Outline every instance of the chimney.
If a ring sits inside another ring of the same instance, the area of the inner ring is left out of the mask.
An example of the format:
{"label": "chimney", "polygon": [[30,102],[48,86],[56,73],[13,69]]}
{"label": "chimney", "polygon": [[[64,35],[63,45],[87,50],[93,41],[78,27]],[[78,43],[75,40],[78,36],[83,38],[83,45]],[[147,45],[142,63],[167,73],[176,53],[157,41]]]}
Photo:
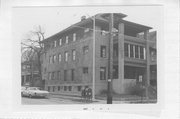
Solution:
{"label": "chimney", "polygon": [[82,21],[86,19],[86,16],[82,16],[81,18],[81,22]]}

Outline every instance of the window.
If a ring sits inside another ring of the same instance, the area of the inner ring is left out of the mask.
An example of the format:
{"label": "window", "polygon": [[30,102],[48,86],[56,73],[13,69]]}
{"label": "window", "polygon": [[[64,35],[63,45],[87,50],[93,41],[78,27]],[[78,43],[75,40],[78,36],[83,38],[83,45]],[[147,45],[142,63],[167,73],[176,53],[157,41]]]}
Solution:
{"label": "window", "polygon": [[118,65],[114,65],[113,68],[113,79],[118,79]]}
{"label": "window", "polygon": [[135,45],[135,58],[139,58],[139,54],[138,47],[139,46]]}
{"label": "window", "polygon": [[64,81],[68,80],[67,79],[67,70],[64,70]]}
{"label": "window", "polygon": [[88,74],[88,67],[83,67],[83,72],[84,74]]}
{"label": "window", "polygon": [[83,53],[84,55],[88,53],[89,47],[88,46],[84,46],[83,49]]}
{"label": "window", "polygon": [[102,58],[105,58],[106,56],[106,46],[101,46],[101,54],[100,54]]}
{"label": "window", "polygon": [[144,47],[140,46],[140,59],[144,59],[144,53],[143,48]]}
{"label": "window", "polygon": [[67,91],[67,86],[64,86],[64,91]]}
{"label": "window", "polygon": [[53,93],[55,90],[55,86],[53,86]]}
{"label": "window", "polygon": [[53,63],[53,57],[51,55],[49,58],[49,62],[50,64]]}
{"label": "window", "polygon": [[71,91],[72,90],[72,86],[68,86],[69,91]]}
{"label": "window", "polygon": [[60,91],[60,86],[58,86],[58,91]]}
{"label": "window", "polygon": [[50,93],[50,86],[48,86],[48,90]]}
{"label": "window", "polygon": [[125,57],[128,57],[128,44],[126,42],[124,45],[124,53]]}
{"label": "window", "polygon": [[63,45],[62,44],[62,39],[59,39],[59,46]]}
{"label": "window", "polygon": [[65,42],[67,45],[69,41],[69,37],[67,36],[66,36]]}
{"label": "window", "polygon": [[113,57],[118,57],[118,44],[114,44],[113,47]]}
{"label": "window", "polygon": [[151,51],[151,60],[154,61],[156,60],[156,51]]}
{"label": "window", "polygon": [[100,80],[106,80],[106,67],[100,67]]}
{"label": "window", "polygon": [[53,63],[56,62],[56,55],[54,55],[53,58]]}
{"label": "window", "polygon": [[72,82],[74,80],[75,76],[75,69],[71,69],[71,76]]}
{"label": "window", "polygon": [[49,72],[48,75],[48,79],[51,80],[51,76],[52,78],[51,73],[52,72]]}
{"label": "window", "polygon": [[55,39],[54,43],[54,47],[58,46],[57,45],[57,41]]}
{"label": "window", "polygon": [[76,58],[76,51],[74,50],[72,50],[72,60],[75,60]]}
{"label": "window", "polygon": [[133,50],[133,46],[134,45],[130,44],[130,57],[133,58],[134,56],[134,55],[133,52],[134,54]]}
{"label": "window", "polygon": [[59,54],[58,59],[60,63],[61,61],[61,54]]}
{"label": "window", "polygon": [[53,81],[55,77],[55,73],[53,71],[51,74],[52,77],[51,78]]}
{"label": "window", "polygon": [[144,54],[143,52],[144,58],[142,59],[146,59],[146,49],[144,47],[143,50]]}
{"label": "window", "polygon": [[61,72],[59,71],[57,73],[59,81],[61,78]]}
{"label": "window", "polygon": [[76,41],[76,33],[73,33],[73,41]]}
{"label": "window", "polygon": [[81,86],[78,86],[77,89],[79,91],[81,91]]}
{"label": "window", "polygon": [[68,52],[65,52],[65,60],[67,63],[68,59]]}

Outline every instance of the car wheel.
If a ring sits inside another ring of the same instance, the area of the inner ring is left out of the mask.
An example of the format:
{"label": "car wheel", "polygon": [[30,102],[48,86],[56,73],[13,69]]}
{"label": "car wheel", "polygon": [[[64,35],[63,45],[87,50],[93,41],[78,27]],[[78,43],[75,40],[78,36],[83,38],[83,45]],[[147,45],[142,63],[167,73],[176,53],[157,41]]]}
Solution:
{"label": "car wheel", "polygon": [[29,98],[32,98],[32,96],[33,95],[29,94]]}

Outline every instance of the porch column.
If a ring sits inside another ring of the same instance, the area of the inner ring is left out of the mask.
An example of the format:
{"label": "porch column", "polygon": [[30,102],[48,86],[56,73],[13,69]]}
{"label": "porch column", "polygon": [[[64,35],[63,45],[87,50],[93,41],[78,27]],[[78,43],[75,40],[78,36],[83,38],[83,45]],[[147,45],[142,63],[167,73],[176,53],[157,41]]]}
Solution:
{"label": "porch column", "polygon": [[149,30],[146,30],[144,33],[144,38],[146,41],[146,75],[145,80],[146,94],[146,98],[147,100],[149,96],[148,93],[148,88],[150,84],[150,56],[149,49],[149,45],[148,40],[149,42],[148,34],[149,36]]}
{"label": "porch column", "polygon": [[114,79],[113,82],[113,89],[116,93],[121,94],[125,93],[124,92],[124,85],[123,87],[124,83],[123,85],[124,77],[124,24],[122,23],[121,22],[118,26],[118,79]]}
{"label": "porch column", "polygon": [[122,23],[121,22],[118,26],[118,32],[119,30],[118,35],[118,52],[119,50],[118,54],[119,52],[118,57],[118,72],[119,80],[118,78],[120,85],[119,84],[120,87],[120,93],[124,93],[124,85],[123,87],[124,83],[123,85],[124,77],[124,24]]}

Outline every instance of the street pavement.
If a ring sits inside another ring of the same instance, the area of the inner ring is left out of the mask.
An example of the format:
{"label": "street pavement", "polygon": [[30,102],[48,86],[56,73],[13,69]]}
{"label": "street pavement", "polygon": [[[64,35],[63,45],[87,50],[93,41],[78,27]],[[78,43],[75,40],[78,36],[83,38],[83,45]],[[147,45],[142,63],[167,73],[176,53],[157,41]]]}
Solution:
{"label": "street pavement", "polygon": [[22,97],[21,103],[24,105],[49,105],[64,104],[104,104],[107,102],[103,100],[98,100],[91,102],[87,102],[83,101],[79,98],[71,98],[73,97],[69,98],[65,97],[67,96],[55,97],[52,96],[48,98],[36,98]]}
{"label": "street pavement", "polygon": [[[92,101],[86,101],[82,100],[79,96],[74,96],[58,95],[52,95],[47,98],[36,98],[22,97],[21,103],[24,105],[48,105],[65,104],[106,104],[106,97],[104,97],[100,99],[98,99],[98,98]],[[112,104],[113,103],[114,104],[136,103],[148,103],[144,102],[141,102],[143,101],[139,99],[135,99],[138,97],[133,97],[132,100],[117,100],[114,96]],[[153,103],[157,101],[152,100],[152,101],[147,102],[150,103]],[[130,99],[130,97],[127,98]]]}

